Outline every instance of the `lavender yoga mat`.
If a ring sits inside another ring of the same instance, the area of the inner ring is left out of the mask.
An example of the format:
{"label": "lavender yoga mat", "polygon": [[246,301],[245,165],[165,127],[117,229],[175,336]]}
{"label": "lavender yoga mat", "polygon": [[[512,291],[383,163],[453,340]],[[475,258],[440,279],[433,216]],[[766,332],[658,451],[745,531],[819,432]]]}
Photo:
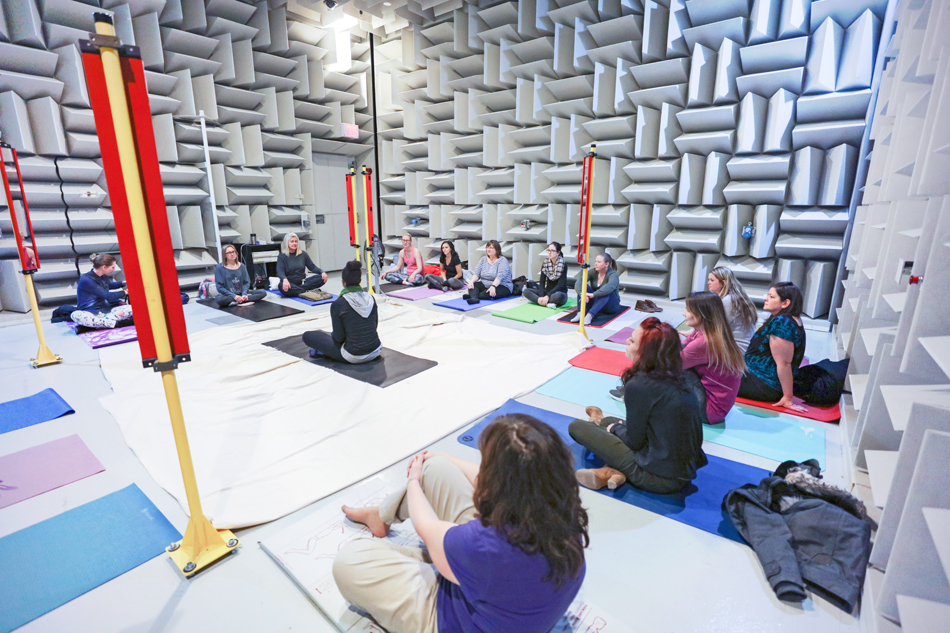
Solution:
{"label": "lavender yoga mat", "polygon": [[0,457],[0,509],[85,478],[106,470],[77,434],[66,437]]}
{"label": "lavender yoga mat", "polygon": [[78,331],[78,325],[71,322],[66,324],[76,332],[78,337],[94,349],[120,344],[137,340],[137,333],[134,325],[111,329]]}
{"label": "lavender yoga mat", "polygon": [[625,327],[611,335],[611,336],[605,339],[607,341],[620,344],[625,345],[627,341],[633,332],[633,327]]}
{"label": "lavender yoga mat", "polygon": [[444,294],[442,290],[433,289],[425,286],[421,286],[410,289],[388,293],[391,297],[413,301],[419,300]]}

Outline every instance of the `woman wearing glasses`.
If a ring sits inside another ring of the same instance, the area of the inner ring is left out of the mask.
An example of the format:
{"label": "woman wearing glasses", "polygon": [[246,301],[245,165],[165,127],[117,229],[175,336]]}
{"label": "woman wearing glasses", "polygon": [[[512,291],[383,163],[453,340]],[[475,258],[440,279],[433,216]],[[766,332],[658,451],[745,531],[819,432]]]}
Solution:
{"label": "woman wearing glasses", "polygon": [[542,264],[539,283],[530,282],[523,292],[523,296],[533,303],[543,306],[563,306],[567,301],[567,293],[568,289],[566,275],[566,268],[563,257],[561,244],[553,241],[546,250],[547,257]]}
{"label": "woman wearing glasses", "polygon": [[412,237],[408,234],[403,234],[402,239],[403,247],[400,251],[397,259],[391,268],[384,273],[384,278],[391,283],[418,286],[425,283],[423,262],[420,251],[412,245]]}

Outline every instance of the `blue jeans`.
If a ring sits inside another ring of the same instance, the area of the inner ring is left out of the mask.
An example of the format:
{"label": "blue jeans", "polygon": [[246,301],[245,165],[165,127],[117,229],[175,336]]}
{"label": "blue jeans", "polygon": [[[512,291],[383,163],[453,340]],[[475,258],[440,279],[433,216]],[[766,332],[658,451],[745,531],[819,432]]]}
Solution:
{"label": "blue jeans", "polygon": [[[607,315],[614,314],[620,311],[621,307],[621,303],[619,293],[615,292],[605,297],[596,298],[593,302],[588,304],[587,308],[587,312],[592,319],[602,312]],[[586,291],[593,294],[594,291],[589,284]]]}

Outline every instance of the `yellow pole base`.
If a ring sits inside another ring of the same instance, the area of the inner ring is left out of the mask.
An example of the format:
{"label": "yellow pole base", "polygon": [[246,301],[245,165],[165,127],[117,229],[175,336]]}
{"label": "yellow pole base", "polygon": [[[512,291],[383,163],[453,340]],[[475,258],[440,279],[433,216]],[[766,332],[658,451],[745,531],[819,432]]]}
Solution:
{"label": "yellow pole base", "polygon": [[32,274],[25,274],[25,284],[27,289],[33,318],[39,344],[39,348],[36,357],[30,361],[30,365],[35,368],[61,363],[63,359],[62,357],[54,354],[47,345],[39,316],[39,309],[34,286]]}
{"label": "yellow pole base", "polygon": [[63,361],[63,357],[54,354],[45,344],[41,344],[35,358],[30,360],[30,365],[35,368],[62,363]]}
{"label": "yellow pole base", "polygon": [[579,307],[579,327],[578,331],[590,342],[590,337],[587,335],[584,321],[586,316],[587,302],[588,268],[584,268],[582,281],[583,287],[583,293],[581,297],[581,301]]}
{"label": "yellow pole base", "polygon": [[166,549],[170,557],[186,577],[190,577],[221,559],[237,549],[240,543],[230,530],[216,530],[207,518],[202,515],[196,518],[192,516],[189,520],[184,537],[181,541],[174,543]]}

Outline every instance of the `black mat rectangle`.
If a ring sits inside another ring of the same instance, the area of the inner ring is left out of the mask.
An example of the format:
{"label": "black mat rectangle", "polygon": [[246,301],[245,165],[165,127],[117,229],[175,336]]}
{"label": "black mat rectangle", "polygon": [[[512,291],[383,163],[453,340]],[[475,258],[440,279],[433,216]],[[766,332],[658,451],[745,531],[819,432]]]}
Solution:
{"label": "black mat rectangle", "polygon": [[411,288],[413,286],[408,286],[403,284],[393,283],[382,283],[380,286],[380,291],[384,293],[388,293],[400,290]]}
{"label": "black mat rectangle", "polygon": [[325,367],[354,379],[384,388],[436,366],[437,362],[408,355],[383,347],[380,358],[361,364],[348,364],[323,357],[316,359],[310,358],[309,349],[300,336],[298,335],[264,343],[265,345],[318,366]]}
{"label": "black mat rectangle", "polygon": [[[622,306],[622,309],[616,313],[611,314],[599,313],[592,319],[592,323],[586,326],[587,327],[601,328],[608,324],[631,309],[627,306]],[[559,322],[566,323],[570,323],[570,321],[580,310],[574,310],[558,319]]]}
{"label": "black mat rectangle", "polygon": [[200,300],[196,303],[255,322],[259,322],[277,318],[284,317],[305,312],[302,310],[274,303],[264,300],[258,301],[249,305],[235,306],[231,306],[224,308],[219,307],[214,300]]}

